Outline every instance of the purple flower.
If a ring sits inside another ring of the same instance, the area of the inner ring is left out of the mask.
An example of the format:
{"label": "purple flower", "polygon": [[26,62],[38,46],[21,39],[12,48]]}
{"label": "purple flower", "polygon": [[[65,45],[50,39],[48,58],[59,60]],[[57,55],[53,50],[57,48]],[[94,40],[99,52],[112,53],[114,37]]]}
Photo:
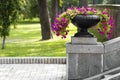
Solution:
{"label": "purple flower", "polygon": [[104,14],[108,15],[108,13],[106,9],[101,13]]}
{"label": "purple flower", "polygon": [[[58,18],[55,19],[53,24],[52,25],[52,31],[54,31],[56,35],[56,36],[60,36],[61,34],[62,33],[60,33],[62,29],[67,27],[68,23],[68,20],[67,19],[63,17],[63,18],[60,19]],[[62,31],[63,33],[66,32],[68,33],[68,31],[64,31],[64,30]],[[62,35],[64,39],[66,37],[67,36],[63,35]]]}
{"label": "purple flower", "polygon": [[66,18],[62,18],[60,22],[61,22],[61,26],[64,27],[66,27],[68,24],[68,20]]}
{"label": "purple flower", "polygon": [[98,28],[98,32],[102,35],[106,34],[105,33],[99,29]]}

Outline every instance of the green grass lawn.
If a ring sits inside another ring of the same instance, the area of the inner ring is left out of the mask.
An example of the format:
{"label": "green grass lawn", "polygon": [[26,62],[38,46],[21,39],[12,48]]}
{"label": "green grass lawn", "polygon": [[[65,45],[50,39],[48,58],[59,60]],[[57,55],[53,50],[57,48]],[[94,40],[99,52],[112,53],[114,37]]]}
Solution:
{"label": "green grass lawn", "polygon": [[[3,50],[0,49],[0,55],[1,56],[60,56],[58,57],[66,56],[66,42],[70,41],[70,36],[71,36],[75,33],[76,29],[77,28],[72,27],[70,28],[71,30],[70,35],[65,39],[61,39],[59,36],[59,38],[54,35],[54,38],[49,40],[41,41],[40,24],[38,23],[32,23],[34,24],[30,23],[32,24],[19,24],[17,27],[17,29],[13,29],[11,26],[10,36],[8,38],[7,36],[6,44],[6,48]],[[0,42],[0,47],[1,49],[1,44],[2,43]],[[3,40],[0,37],[0,40],[1,41]]]}
{"label": "green grass lawn", "polygon": [[[17,29],[13,29],[13,27],[11,27],[10,35],[11,36],[7,37],[6,44],[6,48],[3,50],[0,49],[0,55],[1,56],[54,56],[61,57],[66,56],[66,42],[70,42],[71,36],[73,36],[76,31],[76,26],[75,28],[72,24],[68,25],[70,26],[70,32],[66,39],[61,39],[61,37],[56,37],[55,35],[53,36],[54,38],[49,40],[41,41],[40,24],[35,22],[31,23],[27,22],[26,23],[22,22],[21,23],[20,22],[18,26],[17,24]],[[95,30],[90,30],[90,31],[95,33],[98,38],[99,41],[102,41],[103,40],[97,33]],[[1,44],[2,43],[0,42],[0,47],[1,49]],[[0,37],[0,40],[1,41],[3,40]]]}

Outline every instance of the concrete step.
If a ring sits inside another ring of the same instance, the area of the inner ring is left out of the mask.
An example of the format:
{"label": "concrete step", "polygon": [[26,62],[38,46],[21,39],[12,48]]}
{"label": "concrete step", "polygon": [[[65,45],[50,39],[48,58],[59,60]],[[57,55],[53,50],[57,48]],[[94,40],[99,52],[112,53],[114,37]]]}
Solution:
{"label": "concrete step", "polygon": [[120,67],[119,67],[109,70],[97,75],[84,79],[82,80],[120,80]]}
{"label": "concrete step", "polygon": [[120,73],[116,73],[117,74],[108,75],[103,75],[106,77],[100,80],[120,80]]}

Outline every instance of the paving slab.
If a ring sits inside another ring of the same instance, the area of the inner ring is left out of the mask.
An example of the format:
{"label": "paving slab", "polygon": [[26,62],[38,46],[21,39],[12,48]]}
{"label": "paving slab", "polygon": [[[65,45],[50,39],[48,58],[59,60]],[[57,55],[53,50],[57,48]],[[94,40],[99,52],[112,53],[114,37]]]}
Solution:
{"label": "paving slab", "polygon": [[0,64],[0,80],[66,80],[66,64]]}

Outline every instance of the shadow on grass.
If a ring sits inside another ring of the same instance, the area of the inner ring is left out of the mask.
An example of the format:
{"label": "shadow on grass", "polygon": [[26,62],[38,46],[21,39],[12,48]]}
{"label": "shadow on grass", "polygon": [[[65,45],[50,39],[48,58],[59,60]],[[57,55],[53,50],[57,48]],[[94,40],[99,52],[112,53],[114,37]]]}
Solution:
{"label": "shadow on grass", "polygon": [[37,24],[41,22],[39,21],[18,21],[18,24],[22,25],[33,24]]}

